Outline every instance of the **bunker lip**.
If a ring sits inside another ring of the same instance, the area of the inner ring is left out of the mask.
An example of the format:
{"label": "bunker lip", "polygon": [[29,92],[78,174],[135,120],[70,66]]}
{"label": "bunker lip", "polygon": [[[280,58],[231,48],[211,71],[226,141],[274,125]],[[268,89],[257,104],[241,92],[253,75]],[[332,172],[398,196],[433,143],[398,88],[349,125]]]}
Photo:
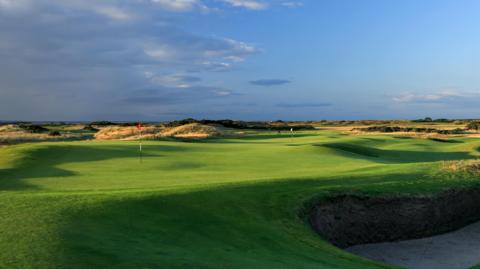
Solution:
{"label": "bunker lip", "polygon": [[314,230],[327,240],[337,247],[344,248],[360,244],[387,242],[411,239],[416,239],[446,233],[463,227],[476,221],[480,220],[480,187],[452,189],[434,195],[424,196],[373,196],[349,194],[342,194],[328,197],[315,204],[311,209],[308,215],[308,219]]}

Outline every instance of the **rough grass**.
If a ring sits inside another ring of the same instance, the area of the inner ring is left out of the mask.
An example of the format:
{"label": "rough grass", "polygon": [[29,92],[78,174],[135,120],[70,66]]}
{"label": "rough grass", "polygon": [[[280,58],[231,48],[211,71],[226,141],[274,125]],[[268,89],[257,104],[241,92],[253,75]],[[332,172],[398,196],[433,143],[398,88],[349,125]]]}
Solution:
{"label": "rough grass", "polygon": [[24,130],[17,125],[13,124],[8,124],[6,125],[0,126],[0,133],[11,132],[20,132]]}
{"label": "rough grass", "polygon": [[[143,162],[140,162],[137,143],[133,141],[91,141],[24,144],[0,148],[0,268],[338,268],[353,269],[390,267],[355,256],[333,247],[315,234],[298,214],[306,207],[306,201],[313,201],[335,192],[359,192],[372,194],[437,192],[452,186],[467,186],[480,183],[478,177],[467,176],[463,173],[443,173],[441,160],[475,159],[480,142],[473,139],[462,139],[462,143],[442,143],[421,139],[397,139],[390,136],[350,136],[328,131],[298,132],[293,138],[288,134],[248,131],[243,138],[220,138],[188,143],[175,141],[144,141]],[[322,146],[335,143],[350,145],[344,149]],[[362,154],[373,151],[377,157]],[[352,145],[362,145],[352,149]]]}
{"label": "rough grass", "polygon": [[472,160],[468,160],[448,161],[444,161],[443,164],[443,168],[451,172],[459,172],[466,173],[474,175],[480,175],[480,160],[476,159]]}
{"label": "rough grass", "polygon": [[162,132],[163,136],[171,137],[188,138],[200,138],[217,137],[222,135],[222,132],[217,127],[195,123],[190,123],[192,124],[188,124],[180,126],[167,129]]}
{"label": "rough grass", "polygon": [[99,140],[118,140],[122,139],[124,140],[147,139],[154,139],[161,136],[160,133],[162,129],[158,127],[154,126],[146,126],[142,127],[141,133],[135,126],[109,126],[100,129],[96,134],[95,132],[95,138]]}
{"label": "rough grass", "polygon": [[328,143],[323,146],[328,147],[334,149],[359,155],[369,157],[373,157],[375,158],[380,157],[380,150],[374,148],[362,146],[358,144],[352,143]]}
{"label": "rough grass", "polygon": [[134,126],[110,126],[103,128],[94,135],[97,140],[136,140],[141,139],[152,140],[159,139],[163,137],[186,138],[204,138],[217,137],[222,135],[222,132],[217,127],[195,123],[193,123],[175,127],[165,127],[147,126],[143,127],[141,132]]}
{"label": "rough grass", "polygon": [[51,132],[58,132],[58,135],[50,135],[53,133],[46,132],[40,133],[32,132],[27,129],[23,128],[18,125],[12,124],[0,126],[0,145],[16,144],[30,142],[56,141],[75,140],[85,139],[89,137],[87,133],[74,133],[69,131],[67,132],[61,132],[56,129],[52,129]]}

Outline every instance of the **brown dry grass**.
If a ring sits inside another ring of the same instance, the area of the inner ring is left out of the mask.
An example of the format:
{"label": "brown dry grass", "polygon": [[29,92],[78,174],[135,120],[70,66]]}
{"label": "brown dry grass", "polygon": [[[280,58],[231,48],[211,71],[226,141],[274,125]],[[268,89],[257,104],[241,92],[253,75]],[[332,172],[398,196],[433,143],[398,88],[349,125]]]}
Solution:
{"label": "brown dry grass", "polygon": [[59,136],[51,136],[47,133],[32,133],[25,130],[14,124],[9,124],[7,125],[0,126],[0,145],[6,145],[23,143],[28,142],[56,141],[59,141],[73,139],[78,139],[80,135],[68,134],[63,134]]}
{"label": "brown dry grass", "polygon": [[95,138],[99,140],[125,140],[148,139],[154,139],[160,136],[161,128],[154,126],[146,126],[142,128],[141,136],[139,130],[134,126],[123,127],[121,126],[109,126],[101,129],[95,134]]}
{"label": "brown dry grass", "polygon": [[140,139],[151,140],[158,139],[164,137],[187,138],[206,138],[220,136],[224,134],[216,127],[194,123],[175,127],[167,128],[163,127],[149,126],[143,127],[141,135],[137,128],[133,126],[129,127],[115,126],[111,126],[105,127],[95,134],[95,138],[99,140],[136,140]]}
{"label": "brown dry grass", "polygon": [[470,174],[479,175],[480,173],[480,160],[476,159],[474,160],[466,160],[448,161],[444,161],[443,164],[443,169],[444,169],[451,172],[461,172]]}
{"label": "brown dry grass", "polygon": [[415,138],[432,139],[430,138],[446,139],[454,137],[465,136],[464,134],[461,135],[457,134],[447,135],[435,133],[412,132],[393,132],[389,133],[379,132],[367,132],[355,130],[351,130],[347,132],[344,132],[345,134],[356,135],[381,136],[389,135],[391,136],[395,136],[410,137]]}
{"label": "brown dry grass", "polygon": [[188,138],[206,138],[211,137],[222,136],[223,134],[217,127],[195,123],[191,123],[193,124],[188,124],[176,127],[169,128],[163,131],[161,135],[169,137]]}
{"label": "brown dry grass", "polygon": [[[425,138],[423,139],[434,138],[445,139],[457,137],[480,138],[480,133],[473,131],[465,130],[465,133],[461,134],[442,134],[434,133],[412,132],[393,132],[389,133],[379,132],[366,132],[357,130],[347,129],[347,127],[340,128],[334,128],[336,129],[331,128],[330,130],[340,131],[345,134],[356,135],[380,136],[401,136],[417,138]],[[443,129],[446,130],[448,129]]]}
{"label": "brown dry grass", "polygon": [[24,130],[17,125],[13,124],[9,124],[7,125],[0,126],[0,133],[19,132],[24,131]]}

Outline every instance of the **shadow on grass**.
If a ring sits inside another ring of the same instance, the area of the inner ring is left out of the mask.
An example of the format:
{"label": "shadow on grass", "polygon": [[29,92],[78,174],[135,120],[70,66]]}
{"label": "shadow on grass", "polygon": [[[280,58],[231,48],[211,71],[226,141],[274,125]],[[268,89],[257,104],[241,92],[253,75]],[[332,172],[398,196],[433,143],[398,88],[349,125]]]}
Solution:
{"label": "shadow on grass", "polygon": [[376,178],[316,181],[312,180],[291,180],[273,183],[263,183],[240,186],[213,188],[209,190],[186,193],[165,195],[153,193],[128,197],[117,197],[112,201],[98,203],[94,206],[84,208],[69,216],[69,221],[62,231],[63,267],[74,268],[223,268],[312,268],[326,268],[340,266],[336,268],[360,268],[370,266],[370,268],[383,268],[357,259],[346,259],[347,254],[338,252],[335,248],[320,240],[297,215],[298,208],[302,206],[302,201],[321,190],[337,189],[339,185],[354,187],[359,183],[364,184],[381,180],[384,185],[385,178]]}
{"label": "shadow on grass", "polygon": [[432,192],[448,186],[444,185],[434,178],[426,178],[416,174],[392,174],[372,177],[357,177],[317,180],[305,180],[291,179],[268,183],[262,183],[214,188],[208,190],[166,195],[151,193],[117,197],[109,201],[102,201],[71,214],[62,232],[63,266],[70,268],[223,268],[340,268],[386,268],[381,265],[361,259],[339,251],[317,237],[298,215],[303,207],[303,203],[315,196],[322,197],[333,192],[346,191],[386,192],[420,190]]}
{"label": "shadow on grass", "polygon": [[[276,139],[285,139],[283,140],[291,139],[296,140],[294,139],[301,138],[320,136],[317,134],[299,134],[291,135],[286,133],[276,134],[269,133],[267,134],[250,134],[243,136],[234,137],[218,138],[205,139],[203,142],[207,142],[223,144],[245,143],[256,144],[265,144],[273,142],[277,142]],[[260,141],[253,141],[258,140]]]}
{"label": "shadow on grass", "polygon": [[398,139],[410,140],[414,138],[410,136],[392,136],[393,138]]}
{"label": "shadow on grass", "polygon": [[339,153],[347,156],[351,158],[366,159],[380,163],[404,163],[427,162],[432,162],[446,160],[451,160],[470,159],[475,158],[468,152],[449,152],[427,151],[418,151],[396,150],[387,150],[364,146],[353,143],[328,143],[326,144],[320,144],[314,145],[325,147],[334,150]]}
{"label": "shadow on grass", "polygon": [[[138,146],[133,144],[128,146],[122,145],[115,146],[98,144],[82,145],[54,145],[33,147],[25,152],[23,157],[15,162],[14,167],[4,169],[0,169],[0,190],[16,190],[35,189],[35,187],[25,182],[24,179],[54,177],[68,177],[77,175],[74,172],[57,167],[67,163],[90,162],[101,161],[122,158],[139,158]],[[167,145],[149,145],[143,153],[143,158],[154,157],[162,157],[161,153],[176,151],[185,151],[190,149],[183,147]]]}
{"label": "shadow on grass", "polygon": [[63,136],[57,137],[40,138],[30,137],[25,137],[27,138],[19,137],[14,137],[10,138],[0,137],[0,146],[5,145],[12,145],[28,143],[32,143],[53,142],[66,142],[81,141],[90,140],[94,138],[93,135],[82,135],[84,136],[62,137]]}
{"label": "shadow on grass", "polygon": [[438,138],[433,137],[431,138],[427,138],[430,140],[435,142],[444,143],[464,143],[463,141],[459,140],[452,139],[448,139]]}

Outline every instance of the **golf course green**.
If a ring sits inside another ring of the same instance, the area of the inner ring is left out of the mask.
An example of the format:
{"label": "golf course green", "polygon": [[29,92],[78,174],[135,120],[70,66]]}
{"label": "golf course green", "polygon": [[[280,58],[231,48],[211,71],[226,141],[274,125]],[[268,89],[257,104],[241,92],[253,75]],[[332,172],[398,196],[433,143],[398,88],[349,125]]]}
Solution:
{"label": "golf course green", "polygon": [[370,136],[355,136],[333,131],[301,131],[292,136],[273,132],[249,131],[244,137],[183,141],[172,140],[143,142],[143,158],[139,160],[138,141],[88,141],[31,143],[0,147],[0,268],[353,268],[391,268],[391,266],[367,260],[344,251],[323,240],[310,226],[304,214],[308,206],[324,196],[342,192],[375,195],[436,193],[452,187],[458,188],[477,185],[480,180],[467,174],[447,172],[441,168],[444,160],[475,159],[479,154],[480,140],[473,138],[457,138],[450,142],[382,135]]}

